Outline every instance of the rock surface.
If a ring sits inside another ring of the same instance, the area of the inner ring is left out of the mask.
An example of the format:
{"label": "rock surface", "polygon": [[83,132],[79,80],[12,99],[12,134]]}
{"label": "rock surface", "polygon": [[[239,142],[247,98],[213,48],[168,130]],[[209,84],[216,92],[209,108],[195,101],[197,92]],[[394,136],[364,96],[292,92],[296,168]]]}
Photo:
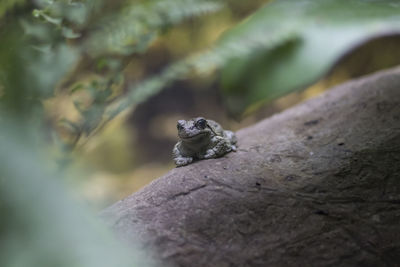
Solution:
{"label": "rock surface", "polygon": [[400,262],[400,68],[385,71],[343,84],[330,90],[321,96],[301,104],[238,132],[239,148],[236,153],[230,153],[223,158],[200,161],[185,167],[174,169],[140,191],[104,210],[101,215],[121,237],[129,241],[141,241],[145,248],[154,250],[154,255],[165,264],[176,266],[399,266]]}

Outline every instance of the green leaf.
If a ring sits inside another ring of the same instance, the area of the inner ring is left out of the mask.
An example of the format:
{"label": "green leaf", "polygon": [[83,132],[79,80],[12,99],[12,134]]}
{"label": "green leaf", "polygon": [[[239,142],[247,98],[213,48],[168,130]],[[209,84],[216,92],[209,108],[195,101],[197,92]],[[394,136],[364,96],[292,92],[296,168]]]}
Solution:
{"label": "green leaf", "polygon": [[5,13],[13,8],[18,5],[21,5],[25,4],[26,0],[1,0],[0,3],[0,18],[2,18]]}
{"label": "green leaf", "polygon": [[93,103],[88,109],[81,112],[81,113],[83,117],[83,122],[82,129],[84,133],[88,136],[89,136],[92,131],[93,131],[99,126],[103,119],[103,115],[105,111],[105,107],[106,108],[104,104],[99,104]]}
{"label": "green leaf", "polygon": [[[106,267],[113,266],[120,267],[155,266],[150,260],[145,258],[145,253],[134,248],[127,248],[117,241],[108,229],[90,209],[72,197],[71,191],[63,181],[65,174],[51,168],[54,159],[48,158],[43,158],[43,143],[37,143],[36,138],[32,138],[32,134],[37,128],[31,127],[27,121],[23,122],[18,118],[13,118],[12,123],[0,122],[1,133],[0,138],[0,232],[0,266],[5,267],[25,266],[36,267],[56,266],[63,267]],[[15,121],[20,122],[19,128],[15,126]]]}
{"label": "green leaf", "polygon": [[82,90],[86,88],[85,87],[84,84],[80,83],[76,83],[78,84],[73,85],[71,89],[69,91],[70,94],[73,94],[74,93]]}
{"label": "green leaf", "polygon": [[79,53],[76,49],[65,44],[60,44],[53,47],[46,45],[40,47],[36,47],[37,53],[33,53],[28,50],[25,56],[27,61],[26,66],[29,72],[29,76],[25,78],[32,84],[37,85],[37,91],[40,92],[43,97],[48,97],[53,95],[54,91],[54,87],[77,62]]}
{"label": "green leaf", "polygon": [[[302,88],[314,82],[329,71],[339,59],[345,55],[348,51],[373,38],[389,34],[398,34],[400,30],[400,5],[398,1],[391,0],[375,1],[351,0],[321,0],[317,1],[305,0],[279,0],[266,5],[255,13],[243,23],[238,25],[228,32],[220,42],[220,46],[245,43],[257,36],[279,40],[276,47],[269,46],[264,49],[255,49],[249,57],[232,59],[226,65],[222,73],[222,85],[228,107],[235,114],[240,114],[248,107],[253,104],[271,100],[297,89]],[[295,33],[297,37],[289,41],[279,37],[291,32]]]}
{"label": "green leaf", "polygon": [[43,10],[34,9],[32,14],[33,14],[34,17],[41,19],[57,26],[60,26],[62,22],[62,18],[54,17],[51,16],[47,14],[45,14],[47,13]]}
{"label": "green leaf", "polygon": [[86,49],[93,55],[106,54],[108,53],[113,54],[128,55],[134,53],[143,53],[166,26],[178,23],[187,18],[202,15],[220,10],[223,6],[220,1],[200,0],[171,0],[167,1],[161,0],[151,0],[138,2],[134,1],[129,5],[117,16],[105,18],[96,28],[99,28],[91,34],[86,42]]}
{"label": "green leaf", "polygon": [[73,29],[66,27],[62,27],[62,35],[67,38],[70,39],[75,39],[80,37],[82,35],[79,33],[75,33],[73,30]]}
{"label": "green leaf", "polygon": [[103,0],[86,0],[81,2],[75,1],[38,1],[37,5],[42,9],[36,9],[33,11],[33,15],[55,25],[60,26],[62,22],[66,22],[71,23],[76,26],[82,26],[86,23],[89,18],[90,12],[93,11],[102,5]]}

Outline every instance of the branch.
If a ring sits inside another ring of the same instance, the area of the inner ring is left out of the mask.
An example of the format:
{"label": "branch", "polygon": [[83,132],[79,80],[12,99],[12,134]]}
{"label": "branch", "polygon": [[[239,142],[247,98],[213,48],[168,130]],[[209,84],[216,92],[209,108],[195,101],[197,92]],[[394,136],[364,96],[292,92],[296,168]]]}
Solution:
{"label": "branch", "polygon": [[167,264],[182,266],[395,266],[400,260],[400,67],[346,83],[330,90],[321,96],[294,107],[238,132],[239,150],[222,158],[200,161],[185,167],[174,169],[140,191],[104,210],[101,215],[121,237],[129,241],[142,241],[144,247],[154,249],[156,258]]}

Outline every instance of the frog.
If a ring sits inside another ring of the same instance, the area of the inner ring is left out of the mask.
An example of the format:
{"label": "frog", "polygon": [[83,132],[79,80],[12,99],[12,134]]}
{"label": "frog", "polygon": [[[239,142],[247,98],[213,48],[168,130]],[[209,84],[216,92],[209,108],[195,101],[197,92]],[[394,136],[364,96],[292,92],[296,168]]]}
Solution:
{"label": "frog", "polygon": [[224,130],[220,124],[212,120],[201,117],[197,117],[187,120],[178,120],[177,124],[178,136],[179,140],[173,148],[173,158],[177,167],[185,166],[197,160],[216,158],[220,157],[230,152],[237,150],[237,138],[234,132],[228,130]]}

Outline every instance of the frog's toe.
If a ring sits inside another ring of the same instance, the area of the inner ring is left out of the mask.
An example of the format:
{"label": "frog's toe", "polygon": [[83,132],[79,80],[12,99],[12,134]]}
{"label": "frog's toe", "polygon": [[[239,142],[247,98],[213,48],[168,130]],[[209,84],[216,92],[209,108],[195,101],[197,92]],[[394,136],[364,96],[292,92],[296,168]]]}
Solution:
{"label": "frog's toe", "polygon": [[180,158],[176,158],[174,159],[175,163],[178,167],[183,166],[189,164],[193,161],[193,158],[189,157],[183,158],[185,157],[178,157]]}
{"label": "frog's toe", "polygon": [[237,147],[235,145],[231,145],[231,151],[236,152],[237,151]]}
{"label": "frog's toe", "polygon": [[206,151],[208,152],[202,157],[205,159],[207,159],[214,158],[216,155],[215,151],[211,149],[210,149]]}

